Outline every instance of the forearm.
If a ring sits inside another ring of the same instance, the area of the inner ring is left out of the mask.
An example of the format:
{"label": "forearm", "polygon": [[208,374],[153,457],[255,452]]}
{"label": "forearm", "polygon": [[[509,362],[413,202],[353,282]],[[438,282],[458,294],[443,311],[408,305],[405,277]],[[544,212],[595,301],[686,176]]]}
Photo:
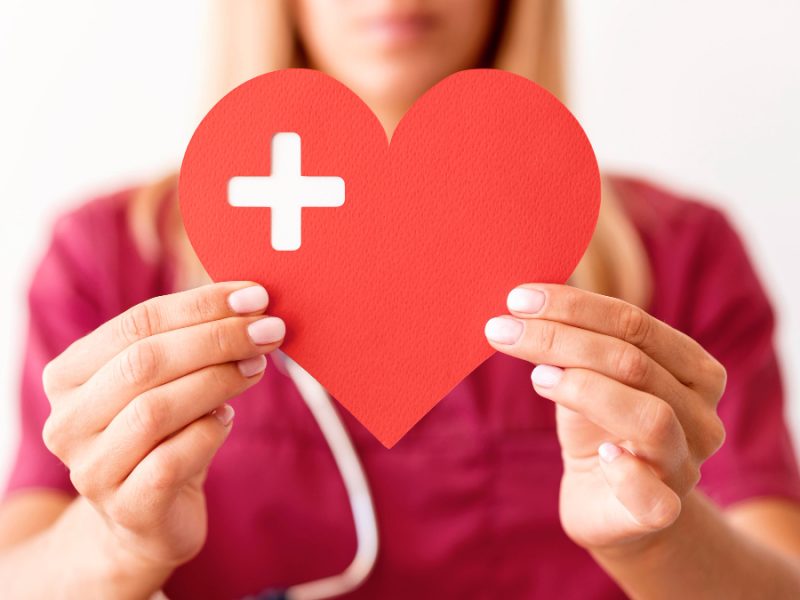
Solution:
{"label": "forearm", "polygon": [[780,554],[758,543],[728,523],[723,513],[699,492],[695,491],[686,498],[680,517],[673,525],[646,541],[631,543],[627,547],[592,551],[593,555],[600,565],[635,599],[707,598],[715,600],[719,598],[764,598],[787,599],[800,597],[800,562],[795,558]]}
{"label": "forearm", "polygon": [[0,553],[0,580],[8,597],[111,598],[147,598],[159,590],[169,574],[169,570],[147,567],[119,547],[102,518],[84,498],[77,498],[52,526],[38,534]]}

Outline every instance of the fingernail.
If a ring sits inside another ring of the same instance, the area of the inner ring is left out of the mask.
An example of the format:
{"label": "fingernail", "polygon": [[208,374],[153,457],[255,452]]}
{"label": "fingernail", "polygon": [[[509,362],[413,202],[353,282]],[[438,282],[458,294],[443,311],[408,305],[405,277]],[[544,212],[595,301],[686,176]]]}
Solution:
{"label": "fingernail", "polygon": [[611,443],[605,442],[599,446],[598,453],[602,460],[607,463],[611,463],[616,459],[622,454],[622,449],[616,445]]}
{"label": "fingernail", "polygon": [[233,311],[242,314],[261,311],[268,305],[268,294],[264,287],[257,285],[240,289],[233,292],[228,296],[228,304]]}
{"label": "fingernail", "polygon": [[543,388],[553,388],[557,386],[563,375],[564,370],[556,366],[546,365],[538,365],[533,370],[531,374],[531,378],[534,385]]}
{"label": "fingernail", "polygon": [[266,367],[267,361],[265,355],[260,355],[258,356],[238,361],[237,365],[242,375],[247,378],[251,377],[263,371]]}
{"label": "fingernail", "polygon": [[286,331],[284,322],[280,318],[274,317],[268,317],[257,320],[248,326],[248,333],[252,340],[257,345],[262,345],[276,342],[280,340],[284,337]]}
{"label": "fingernail", "polygon": [[516,342],[522,334],[523,326],[521,322],[513,318],[507,317],[496,317],[489,320],[485,326],[485,334],[488,339],[496,343],[505,344],[512,344]]}
{"label": "fingernail", "polygon": [[545,294],[539,290],[521,287],[513,289],[508,295],[507,300],[507,305],[510,310],[517,312],[534,315],[541,311],[545,302]]}
{"label": "fingernail", "polygon": [[227,427],[230,424],[234,417],[235,413],[234,409],[230,405],[226,404],[221,407],[213,411],[212,413],[218,420],[222,425]]}

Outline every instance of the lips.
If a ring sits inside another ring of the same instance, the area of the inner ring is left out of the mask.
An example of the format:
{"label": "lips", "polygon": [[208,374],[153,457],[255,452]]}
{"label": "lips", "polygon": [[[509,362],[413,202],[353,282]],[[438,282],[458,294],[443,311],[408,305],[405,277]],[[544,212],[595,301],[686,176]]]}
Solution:
{"label": "lips", "polygon": [[434,30],[437,21],[433,15],[417,13],[414,14],[378,16],[370,19],[364,24],[364,29],[369,38],[381,45],[389,47],[406,45],[421,39]]}

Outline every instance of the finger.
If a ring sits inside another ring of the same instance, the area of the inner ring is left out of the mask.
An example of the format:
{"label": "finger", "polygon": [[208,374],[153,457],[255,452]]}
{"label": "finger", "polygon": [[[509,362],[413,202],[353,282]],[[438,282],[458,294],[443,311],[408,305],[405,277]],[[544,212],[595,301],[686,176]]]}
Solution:
{"label": "finger", "polygon": [[599,460],[604,477],[614,495],[625,510],[634,525],[644,532],[653,532],[669,527],[678,517],[681,510],[681,502],[679,497],[672,489],[659,479],[656,475],[645,463],[623,448],[611,443],[603,443],[598,450]]}
{"label": "finger", "polygon": [[125,348],[149,336],[205,322],[221,319],[239,314],[248,315],[262,313],[268,305],[268,294],[262,286],[249,282],[224,282],[199,287],[188,291],[153,298],[136,305],[102,325],[93,332],[75,342],[56,359],[47,366],[45,380],[57,388],[67,388],[83,384],[103,365]]}
{"label": "finger", "polygon": [[662,366],[637,347],[617,338],[553,321],[538,319],[519,319],[507,316],[493,318],[486,324],[486,333],[491,345],[507,354],[521,358],[535,364],[557,365],[561,367],[585,369],[599,373],[633,388],[648,393],[669,403],[683,427],[693,456],[705,459],[716,451],[724,439],[724,430],[713,403],[700,401],[698,392],[682,384]]}
{"label": "finger", "polygon": [[573,287],[549,284],[525,284],[511,291],[507,300],[509,310],[518,317],[552,320],[589,330],[623,340],[639,348],[676,377],[682,384],[706,393],[716,403],[724,388],[725,377],[724,368],[693,339],[650,315],[640,308],[615,298],[585,291]]}
{"label": "finger", "polygon": [[535,364],[550,364],[566,367],[590,369],[620,381],[625,384],[676,403],[676,410],[695,394],[682,385],[663,367],[634,345],[614,337],[554,321],[538,319],[520,319],[508,316],[501,316],[489,320],[486,325],[486,336],[493,347],[507,354],[521,358]]}
{"label": "finger", "polygon": [[625,385],[616,380],[586,369],[560,369],[547,365],[539,365],[533,371],[531,377],[534,387],[538,394],[580,414],[621,441],[630,442],[631,447],[638,457],[653,466],[661,478],[676,486],[694,485],[697,476],[690,460],[689,449],[683,428],[671,406],[660,398]]}
{"label": "finger", "polygon": [[266,358],[262,355],[237,363],[229,363],[207,367],[146,391],[135,398],[114,417],[108,427],[98,435],[94,446],[96,457],[92,470],[97,478],[105,482],[106,487],[115,486],[125,479],[142,459],[166,438],[219,407],[224,402],[240,394],[260,380],[266,365]]}
{"label": "finger", "polygon": [[[160,444],[139,463],[130,475],[119,487],[116,500],[117,506],[123,507],[122,513],[131,515],[133,521],[139,516],[142,521],[139,526],[151,526],[148,516],[162,514],[165,508],[171,504],[186,482],[204,472],[231,431],[233,418],[233,410],[228,404],[196,421]],[[137,522],[130,522],[124,524],[135,531]],[[137,510],[123,509],[134,505]]]}
{"label": "finger", "polygon": [[[97,431],[105,428],[114,416],[137,395],[200,369],[214,365],[243,360],[271,352],[280,345],[285,334],[285,324],[278,317],[230,317],[224,319],[162,333],[140,341],[125,349],[100,369],[85,386],[85,391],[72,409],[83,414],[84,427],[90,427]],[[95,398],[103,398],[104,402],[96,402]]]}

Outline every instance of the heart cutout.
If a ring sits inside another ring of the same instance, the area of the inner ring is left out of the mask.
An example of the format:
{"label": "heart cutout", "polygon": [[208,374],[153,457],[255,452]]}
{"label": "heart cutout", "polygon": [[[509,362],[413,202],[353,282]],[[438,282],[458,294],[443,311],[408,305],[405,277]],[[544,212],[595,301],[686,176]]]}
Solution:
{"label": "heart cutout", "polygon": [[[284,319],[288,329],[282,350],[300,364],[386,446],[391,447],[445,395],[494,352],[482,333],[486,319],[506,312],[505,297],[514,286],[527,282],[563,283],[569,278],[590,241],[599,212],[600,180],[594,152],[579,123],[555,97],[532,81],[503,71],[484,69],[458,72],[437,84],[414,104],[397,127],[390,144],[378,119],[352,91],[329,76],[313,70],[289,69],[261,75],[237,87],[216,104],[198,126],[185,153],[179,180],[180,206],[188,236],[200,260],[214,281],[251,280],[263,284],[271,295],[269,312]],[[287,189],[301,161],[303,182]],[[317,205],[294,211],[293,201]],[[257,206],[278,202],[277,207]]]}

